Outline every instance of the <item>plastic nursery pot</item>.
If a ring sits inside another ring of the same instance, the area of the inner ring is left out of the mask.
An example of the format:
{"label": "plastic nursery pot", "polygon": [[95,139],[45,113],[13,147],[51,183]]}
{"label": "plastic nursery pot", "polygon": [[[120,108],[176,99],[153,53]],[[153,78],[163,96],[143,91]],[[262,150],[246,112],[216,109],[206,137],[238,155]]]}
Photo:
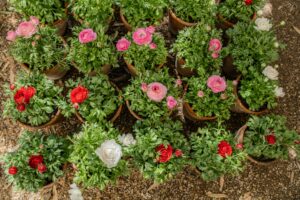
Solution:
{"label": "plastic nursery pot", "polygon": [[[277,160],[273,159],[260,159],[250,156],[252,155],[247,155],[247,160],[248,160],[253,163],[259,165],[263,166],[267,166],[272,164]],[[243,141],[245,133],[248,128],[248,127],[249,126],[245,125],[243,126],[237,131],[236,136],[236,142],[239,144],[243,144]]]}
{"label": "plastic nursery pot", "polygon": [[185,65],[185,60],[181,58],[177,60],[177,70],[180,75],[184,77],[190,77],[197,74],[196,70],[192,69],[188,67],[183,67],[184,63]]}
{"label": "plastic nursery pot", "polygon": [[[227,29],[235,27],[233,26],[238,22],[236,21],[229,21],[225,19],[222,15],[218,14],[217,17],[220,23],[219,24],[219,25],[221,29]],[[252,17],[252,21],[255,21],[257,16],[256,17],[256,13],[254,13]]]}
{"label": "plastic nursery pot", "polygon": [[[101,68],[101,73],[105,75],[108,75],[110,73],[111,69],[111,65],[105,64],[107,65],[103,65]],[[79,71],[80,71],[78,66],[77,65],[74,61],[71,61],[72,66],[73,66]],[[87,74],[90,76],[94,76],[98,73],[96,71],[92,71]]]}
{"label": "plastic nursery pot", "polygon": [[264,114],[268,112],[268,109],[266,108],[264,108],[259,111],[252,111],[247,108],[249,107],[245,105],[244,102],[238,93],[239,83],[240,83],[241,75],[239,75],[237,79],[237,85],[234,86],[234,90],[235,100],[236,98],[235,103],[232,108],[231,106],[231,111],[238,113],[245,113],[253,115],[260,115]]}
{"label": "plastic nursery pot", "polygon": [[175,34],[179,33],[177,32],[187,27],[191,27],[197,25],[197,23],[193,23],[187,22],[177,17],[174,12],[170,9],[168,11],[169,18],[169,22],[168,27],[170,32],[174,34]]}
{"label": "plastic nursery pot", "polygon": [[131,115],[137,119],[138,120],[143,120],[143,118],[141,117],[131,109],[130,104],[130,103],[127,99],[126,101],[126,105]]}
{"label": "plastic nursery pot", "polygon": [[[133,76],[137,76],[138,75],[138,71],[136,70],[135,66],[134,66],[127,61],[126,61],[125,57],[124,60],[127,66],[129,73]],[[156,68],[162,68],[164,64],[163,62],[162,64],[161,64]]]}
{"label": "plastic nursery pot", "polygon": [[226,78],[230,80],[234,80],[237,79],[240,74],[237,70],[236,67],[235,65],[234,67],[233,61],[234,61],[232,56],[230,55],[226,56],[223,60],[223,62],[222,71]]}

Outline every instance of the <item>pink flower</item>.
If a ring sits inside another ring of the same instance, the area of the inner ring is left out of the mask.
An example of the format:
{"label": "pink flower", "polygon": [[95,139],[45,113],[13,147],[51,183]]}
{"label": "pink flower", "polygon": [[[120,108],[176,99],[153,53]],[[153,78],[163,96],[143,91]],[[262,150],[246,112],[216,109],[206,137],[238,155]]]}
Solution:
{"label": "pink flower", "polygon": [[148,87],[146,83],[142,83],[141,85],[141,89],[143,92],[147,92]]}
{"label": "pink flower", "polygon": [[83,44],[91,42],[97,39],[97,33],[96,33],[91,29],[85,29],[80,32],[78,37],[79,37],[80,44],[81,43]]}
{"label": "pink flower", "polygon": [[152,34],[149,32],[145,30],[147,29],[142,28],[138,28],[133,34],[133,39],[136,44],[141,45],[150,44],[152,41]]}
{"label": "pink flower", "polygon": [[219,52],[222,48],[222,44],[220,40],[218,39],[212,39],[211,41],[210,39],[209,46],[209,51]]}
{"label": "pink flower", "polygon": [[199,92],[198,90],[197,96],[201,98],[204,97],[204,92],[200,90]]}
{"label": "pink flower", "polygon": [[172,110],[173,109],[176,107],[177,103],[176,99],[172,96],[168,96],[167,99],[167,105],[168,109]]}
{"label": "pink flower", "polygon": [[116,45],[117,50],[123,52],[121,51],[125,51],[128,50],[129,46],[130,48],[131,42],[127,40],[127,39],[123,37],[122,39],[121,37],[120,41],[119,39]]}
{"label": "pink flower", "polygon": [[162,84],[158,82],[154,82],[150,84],[149,83],[147,90],[147,96],[153,101],[158,102],[162,101],[165,97],[167,93],[168,89]]}
{"label": "pink flower", "polygon": [[35,26],[39,25],[39,19],[38,18],[34,16],[30,16],[30,22],[35,25],[37,25]]}
{"label": "pink flower", "polygon": [[211,54],[212,58],[217,59],[219,57],[219,53],[215,52]]}
{"label": "pink flower", "polygon": [[238,85],[238,81],[237,80],[233,80],[232,82],[234,86],[237,86]]}
{"label": "pink flower", "polygon": [[157,47],[158,46],[154,43],[150,43],[150,46],[149,44],[150,49],[156,49]]}
{"label": "pink flower", "polygon": [[19,36],[26,37],[24,38],[29,38],[33,35],[38,31],[36,26],[31,22],[30,22],[24,21],[26,22],[21,22],[18,26],[16,30],[16,34]]}
{"label": "pink flower", "polygon": [[154,26],[150,26],[146,28],[146,31],[150,33],[151,34],[153,34],[155,31],[155,27]]}
{"label": "pink flower", "polygon": [[6,39],[10,41],[15,41],[17,35],[16,32],[12,31],[8,31],[7,34]]}
{"label": "pink flower", "polygon": [[207,86],[214,92],[212,93],[217,93],[225,91],[227,86],[226,81],[221,77],[217,75],[212,75],[212,76],[208,78],[207,82]]}
{"label": "pink flower", "polygon": [[181,86],[182,84],[182,80],[181,79],[177,79],[176,82],[176,86]]}

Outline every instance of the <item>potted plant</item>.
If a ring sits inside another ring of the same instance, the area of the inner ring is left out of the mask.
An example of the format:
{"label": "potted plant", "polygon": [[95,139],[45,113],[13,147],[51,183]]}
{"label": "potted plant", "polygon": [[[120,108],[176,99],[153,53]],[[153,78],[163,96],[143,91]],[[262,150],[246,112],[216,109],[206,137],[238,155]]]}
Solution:
{"label": "potted plant", "polygon": [[198,168],[201,172],[201,177],[205,180],[214,180],[221,176],[229,174],[233,175],[237,174],[243,170],[244,162],[246,159],[246,155],[243,151],[240,145],[236,145],[234,139],[233,134],[221,127],[211,127],[209,128],[199,128],[197,132],[192,133],[190,141],[191,145],[191,156],[193,165]]}
{"label": "potted plant", "polygon": [[56,30],[52,28],[48,27],[43,27],[39,26],[38,21],[25,21],[20,23],[15,31],[9,31],[7,35],[7,39],[11,41],[10,53],[18,63],[20,63],[21,67],[27,71],[37,71],[45,73],[49,79],[54,80],[62,78],[66,74],[68,70],[68,66],[66,64],[65,59],[67,52],[67,45],[64,39],[56,34]]}
{"label": "potted plant", "polygon": [[157,68],[161,68],[166,61],[168,52],[165,46],[165,42],[163,36],[155,32],[155,28],[151,26],[146,28],[140,28],[136,29],[134,33],[128,33],[127,36],[123,37],[119,39],[116,45],[117,50],[123,57],[131,75],[135,76],[144,71],[145,70],[153,69]]}
{"label": "potted plant", "polygon": [[220,120],[225,119],[229,119],[230,115],[230,108],[234,103],[235,97],[233,93],[233,86],[232,81],[227,81],[223,78],[218,75],[213,75],[205,79],[197,77],[188,78],[186,88],[186,93],[184,97],[183,112],[185,116],[189,119],[194,121],[198,121],[218,119]]}
{"label": "potted plant", "polygon": [[153,119],[165,117],[169,117],[172,111],[176,109],[177,105],[177,100],[179,96],[180,92],[179,87],[176,83],[175,79],[170,76],[167,69],[164,69],[154,73],[150,71],[146,71],[143,75],[137,77],[131,80],[131,84],[126,87],[124,93],[124,99],[125,97],[127,107],[132,115],[136,118],[140,120],[144,118],[149,118]]}
{"label": "potted plant", "polygon": [[133,2],[130,0],[118,0],[118,4],[120,8],[120,17],[126,29],[129,31],[137,27],[144,27],[148,26],[157,25],[161,22],[164,16],[164,11],[167,6],[167,2],[164,0],[140,0]]}
{"label": "potted plant", "polygon": [[134,132],[136,136],[136,145],[132,147],[133,151],[133,155],[132,155],[135,166],[139,168],[144,177],[144,178],[153,180],[157,184],[164,182],[172,178],[184,168],[189,162],[189,154],[190,148],[188,143],[186,139],[182,133],[183,129],[182,124],[178,121],[173,121],[169,120],[165,121],[160,121],[159,119],[155,121],[151,120],[138,121],[134,127]]}
{"label": "potted plant", "polygon": [[70,43],[70,51],[67,58],[72,64],[75,67],[81,72],[87,74],[92,73],[90,74],[94,74],[97,72],[101,72],[105,74],[109,73],[111,66],[116,66],[117,60],[116,52],[113,45],[111,40],[105,33],[103,28],[99,29],[96,33],[93,29],[80,27],[74,28],[74,33],[75,37],[72,37]]}
{"label": "potted plant", "polygon": [[177,69],[179,73],[183,76],[190,76],[198,74],[198,75],[203,76],[208,73],[209,74],[219,72],[222,62],[222,49],[221,32],[214,28],[210,30],[210,27],[206,27],[202,25],[196,25],[198,26],[187,28],[180,32],[172,48],[172,52],[176,53],[177,65]]}
{"label": "potted plant", "polygon": [[12,183],[18,190],[24,190],[32,192],[37,192],[37,190],[57,180],[57,178],[63,175],[63,167],[66,163],[69,155],[68,147],[70,143],[64,138],[53,135],[46,135],[42,132],[34,132],[24,131],[18,141],[19,147],[16,151],[8,153],[1,159],[3,162],[3,168],[5,172],[8,182]]}
{"label": "potted plant", "polygon": [[123,157],[127,155],[123,152],[126,147],[123,146],[122,142],[118,140],[119,131],[113,127],[111,123],[101,123],[95,124],[86,124],[83,128],[82,132],[74,136],[73,141],[73,146],[69,161],[74,164],[76,171],[74,179],[75,183],[79,184],[80,183],[85,187],[99,187],[102,191],[109,183],[115,183],[120,176],[127,175],[128,171],[127,167],[128,165],[127,161]]}
{"label": "potted plant", "polygon": [[83,124],[84,121],[93,122],[102,122],[105,118],[113,122],[120,116],[122,109],[122,101],[121,92],[114,84],[110,83],[107,76],[100,74],[96,75],[98,76],[79,78],[75,81],[71,80],[71,79],[66,82],[65,85],[69,90],[66,101],[61,101],[59,104],[60,110],[61,108],[63,116],[69,117],[74,113]]}
{"label": "potted plant", "polygon": [[295,131],[290,130],[285,126],[286,118],[282,116],[272,114],[272,115],[260,117],[252,116],[246,124],[238,130],[237,135],[237,142],[243,147],[245,151],[248,155],[248,160],[257,164],[263,165],[271,163],[275,159],[288,160],[291,149],[298,150],[299,153],[299,145],[297,145],[297,141],[300,139],[300,135]]}
{"label": "potted plant", "polygon": [[98,31],[98,26],[101,30],[102,26],[108,26],[112,19],[114,10],[113,7],[113,1],[109,0],[96,1],[84,0],[71,0],[70,3],[71,10],[73,14],[74,18],[82,24],[85,23],[90,27]]}
{"label": "potted plant", "polygon": [[214,17],[216,16],[217,6],[218,0],[215,3],[211,0],[191,1],[193,0],[170,0],[169,19],[169,29],[172,33],[176,33],[180,30],[185,29],[183,28],[194,26],[198,23],[202,24],[202,26],[205,25],[213,25],[215,20]]}
{"label": "potted plant", "polygon": [[32,16],[36,16],[41,22],[41,23],[56,27],[58,31],[59,35],[63,35],[66,29],[67,25],[67,11],[66,4],[67,6],[67,1],[63,0],[45,1],[33,0],[25,0],[21,2],[18,0],[8,0],[8,1],[15,10],[23,15],[28,18],[32,18]]}
{"label": "potted plant", "polygon": [[61,95],[62,89],[54,84],[52,81],[47,79],[44,75],[38,74],[19,74],[17,81],[6,88],[6,94],[8,98],[4,104],[4,110],[3,112],[4,116],[9,117],[19,122],[20,125],[26,128],[31,129],[36,129],[48,127],[58,122],[61,116],[60,110],[58,109],[57,104],[62,99]]}

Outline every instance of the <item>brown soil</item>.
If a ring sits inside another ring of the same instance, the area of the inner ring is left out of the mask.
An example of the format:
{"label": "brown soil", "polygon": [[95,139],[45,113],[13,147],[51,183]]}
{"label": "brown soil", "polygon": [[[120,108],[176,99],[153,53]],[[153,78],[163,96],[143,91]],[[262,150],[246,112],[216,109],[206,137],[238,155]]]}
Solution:
{"label": "brown soil", "polygon": [[[197,171],[190,167],[188,167],[181,173],[168,182],[156,187],[148,192],[148,188],[152,185],[151,181],[144,180],[141,176],[139,172],[135,171],[131,176],[121,178],[116,185],[107,187],[103,192],[95,188],[91,189],[82,189],[83,193],[84,199],[96,200],[101,199],[126,199],[130,200],[139,199],[161,199],[165,200],[170,199],[174,200],[197,199],[209,199],[221,197],[229,199],[244,200],[258,199],[265,200],[279,200],[283,199],[292,200],[300,199],[300,166],[298,162],[276,162],[270,166],[259,166],[249,163],[246,167],[245,171],[239,176],[233,177],[226,176],[222,192],[219,182],[205,182],[201,180]],[[300,0],[272,0],[273,6],[273,16],[276,24],[283,20],[287,23],[285,26],[278,29],[277,33],[278,39],[287,44],[286,49],[281,53],[281,57],[279,61],[280,82],[286,93],[285,98],[280,98],[278,108],[273,112],[285,115],[288,119],[288,126],[300,132],[300,70],[299,66],[300,60],[300,31],[296,28],[300,29]],[[0,85],[2,86],[13,78],[14,70],[19,67],[9,59],[7,49],[8,44],[5,38],[6,32],[16,26],[20,17],[8,10],[5,2],[0,1],[0,27]],[[15,146],[21,129],[13,122],[7,119],[0,119],[0,155],[12,150]],[[42,195],[45,199],[49,199],[51,191],[55,198],[60,200],[69,199],[68,194],[69,185],[72,183],[73,175],[71,166],[67,171],[66,175],[55,183],[56,190],[52,188],[48,193]],[[0,200],[19,199],[38,199],[40,194],[36,195],[30,193],[14,191],[7,183],[0,169]],[[75,117],[70,120],[66,120],[46,132],[54,131],[61,135],[71,134],[81,129]],[[114,123],[119,129],[125,132],[130,132],[135,120],[124,108],[121,118]],[[248,115],[233,114],[231,118],[227,123],[231,130],[237,130],[248,119]],[[166,29],[167,23],[159,30],[166,36],[168,46],[175,40]],[[203,123],[195,124],[188,121],[185,126],[186,134],[194,130]],[[3,110],[2,102],[4,101],[3,88],[0,86],[0,97],[1,103],[0,110]],[[72,77],[76,72],[71,71],[66,77]],[[174,62],[172,56],[170,66],[174,66]],[[117,84],[121,87],[127,83]],[[117,77],[118,71],[112,75]],[[119,73],[124,73],[123,69]],[[58,192],[56,196],[54,190]]]}

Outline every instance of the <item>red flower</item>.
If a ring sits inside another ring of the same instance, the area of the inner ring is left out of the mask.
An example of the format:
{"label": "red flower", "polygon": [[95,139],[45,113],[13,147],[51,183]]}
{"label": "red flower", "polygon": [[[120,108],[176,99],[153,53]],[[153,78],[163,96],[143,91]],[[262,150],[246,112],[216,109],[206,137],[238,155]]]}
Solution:
{"label": "red flower", "polygon": [[175,156],[177,157],[181,157],[183,154],[181,150],[180,149],[176,149],[175,152]]}
{"label": "red flower", "polygon": [[21,112],[25,111],[26,107],[25,108],[25,104],[18,104],[17,106],[17,110]]}
{"label": "red flower", "polygon": [[159,152],[160,156],[158,159],[158,162],[162,163],[166,163],[167,162],[171,159],[173,151],[173,149],[171,145],[169,144],[166,149],[165,147],[162,143],[161,145],[157,146],[155,150],[157,151],[155,152]]}
{"label": "red flower", "polygon": [[45,164],[41,163],[39,164],[38,165],[38,169],[37,167],[38,170],[41,174],[47,171],[47,168]]}
{"label": "red flower", "polygon": [[251,5],[253,0],[246,0],[244,1],[246,5]]}
{"label": "red flower", "polygon": [[89,93],[88,89],[84,88],[86,87],[79,86],[77,87],[72,90],[70,94],[70,98],[72,103],[81,103],[88,98],[88,93]]}
{"label": "red flower", "polygon": [[273,145],[274,144],[276,143],[276,138],[274,134],[269,134],[271,135],[267,135],[266,134],[265,139],[268,143],[269,144]]}
{"label": "red flower", "polygon": [[8,173],[11,175],[13,175],[17,174],[18,170],[17,167],[13,166],[8,169]]}
{"label": "red flower", "polygon": [[232,154],[232,148],[228,142],[224,140],[222,141],[218,144],[218,154],[224,158],[228,157],[226,156],[231,156]]}
{"label": "red flower", "polygon": [[41,155],[32,155],[29,160],[29,166],[34,169],[37,169],[39,164],[42,164],[43,162],[43,156]]}
{"label": "red flower", "polygon": [[21,87],[16,93],[14,97],[15,103],[18,104],[27,104],[29,103],[31,98],[33,97],[36,92],[35,88],[30,86],[26,88],[25,87]]}
{"label": "red flower", "polygon": [[14,90],[15,89],[15,85],[14,84],[10,84],[10,90]]}
{"label": "red flower", "polygon": [[239,144],[241,143],[237,144],[236,143],[236,148],[239,149],[243,149],[243,144]]}

